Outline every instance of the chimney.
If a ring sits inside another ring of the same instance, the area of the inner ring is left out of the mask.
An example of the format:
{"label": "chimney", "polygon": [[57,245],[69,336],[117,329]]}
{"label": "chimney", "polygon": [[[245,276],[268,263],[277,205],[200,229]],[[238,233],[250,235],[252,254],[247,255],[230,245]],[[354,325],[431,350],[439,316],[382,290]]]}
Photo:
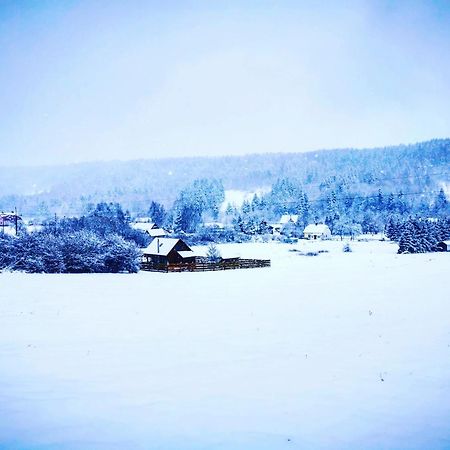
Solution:
{"label": "chimney", "polygon": [[160,245],[159,238],[157,238],[157,252],[159,255]]}

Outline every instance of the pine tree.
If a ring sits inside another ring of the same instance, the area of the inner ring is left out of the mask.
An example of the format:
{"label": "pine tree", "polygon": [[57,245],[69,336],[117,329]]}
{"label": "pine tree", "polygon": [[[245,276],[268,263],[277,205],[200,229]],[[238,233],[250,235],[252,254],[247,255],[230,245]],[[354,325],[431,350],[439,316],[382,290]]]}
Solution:
{"label": "pine tree", "polygon": [[402,233],[399,240],[399,247],[398,252],[399,254],[406,253],[417,253],[417,247],[416,242],[414,236],[414,228],[411,222],[408,220],[403,228]]}
{"label": "pine tree", "polygon": [[208,246],[207,253],[207,257],[208,261],[213,262],[217,262],[221,260],[222,259],[221,256],[220,252],[215,243],[210,243]]}

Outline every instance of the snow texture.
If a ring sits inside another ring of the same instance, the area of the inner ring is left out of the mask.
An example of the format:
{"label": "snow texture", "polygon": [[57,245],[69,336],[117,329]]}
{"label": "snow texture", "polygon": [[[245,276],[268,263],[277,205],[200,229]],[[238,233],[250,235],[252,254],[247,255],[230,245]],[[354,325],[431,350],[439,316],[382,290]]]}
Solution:
{"label": "snow texture", "polygon": [[[54,275],[0,274],[0,450],[108,450],[243,449],[248,450],[313,449],[450,449],[450,307],[448,291],[449,255],[445,253],[396,255],[397,246],[387,242],[351,242],[353,253],[342,253],[342,242],[301,242],[297,244],[232,244],[219,246],[221,255],[272,258],[272,268],[220,272],[165,274],[141,272],[137,274]],[[315,257],[303,256],[309,252],[318,253]]]}

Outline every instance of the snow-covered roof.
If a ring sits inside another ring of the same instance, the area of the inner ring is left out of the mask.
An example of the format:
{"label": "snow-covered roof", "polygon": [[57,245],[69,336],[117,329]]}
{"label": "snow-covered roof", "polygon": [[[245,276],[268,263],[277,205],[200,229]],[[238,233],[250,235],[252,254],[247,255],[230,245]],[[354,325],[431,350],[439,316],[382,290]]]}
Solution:
{"label": "snow-covered roof", "polygon": [[331,233],[331,232],[328,226],[324,224],[310,224],[305,227],[304,232],[304,233],[319,234],[326,234]]}
{"label": "snow-covered roof", "polygon": [[155,238],[146,249],[144,249],[143,253],[149,255],[158,255],[167,256],[170,252],[180,240],[175,238]]}
{"label": "snow-covered roof", "polygon": [[143,231],[149,231],[154,228],[154,224],[152,223],[148,223],[140,222],[138,223],[132,223],[131,226],[134,230],[135,229]]}
{"label": "snow-covered roof", "polygon": [[151,237],[162,237],[167,235],[165,234],[167,234],[165,230],[161,228],[154,228],[147,231]]}
{"label": "snow-covered roof", "polygon": [[195,257],[196,255],[194,251],[190,250],[186,251],[179,251],[177,252],[182,258]]}
{"label": "snow-covered roof", "polygon": [[150,224],[155,225],[150,217],[138,217],[133,221],[136,223],[152,223]]}
{"label": "snow-covered roof", "polygon": [[295,215],[283,214],[280,220],[280,224],[285,224],[289,222],[292,222],[297,223],[298,219],[298,215]]}

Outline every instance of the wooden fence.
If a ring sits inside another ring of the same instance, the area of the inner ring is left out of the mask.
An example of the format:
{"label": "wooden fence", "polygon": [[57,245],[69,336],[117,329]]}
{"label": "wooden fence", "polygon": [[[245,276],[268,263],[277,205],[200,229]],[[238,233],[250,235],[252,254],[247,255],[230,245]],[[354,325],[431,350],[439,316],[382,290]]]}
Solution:
{"label": "wooden fence", "polygon": [[271,267],[271,260],[244,259],[238,258],[231,258],[229,259],[223,259],[217,262],[197,261],[190,263],[180,263],[164,265],[165,264],[157,264],[150,262],[141,262],[141,270],[157,272],[192,272],[215,271],[226,270],[241,269]]}

